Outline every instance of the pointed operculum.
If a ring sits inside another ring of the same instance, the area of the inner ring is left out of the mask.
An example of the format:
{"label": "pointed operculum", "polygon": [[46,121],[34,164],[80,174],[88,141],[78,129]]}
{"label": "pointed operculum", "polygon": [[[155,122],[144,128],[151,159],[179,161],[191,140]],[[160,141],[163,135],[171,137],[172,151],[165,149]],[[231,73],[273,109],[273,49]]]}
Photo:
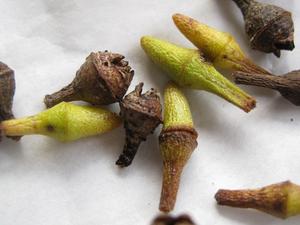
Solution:
{"label": "pointed operculum", "polygon": [[[104,133],[112,130],[117,127],[121,124],[121,119],[117,114],[101,108],[100,107],[84,106],[80,106],[69,103],[62,103],[66,105],[65,114],[62,111],[62,115],[65,115],[61,120],[56,121],[54,116],[50,118],[54,118],[53,123],[57,123],[58,129],[61,125],[62,129],[59,139],[63,141],[71,141],[79,139],[85,137],[92,136]],[[55,116],[56,112],[53,112]]]}
{"label": "pointed operculum", "polygon": [[225,46],[228,42],[228,34],[218,31],[214,29],[187,16],[180,14],[173,14],[173,20],[178,29],[182,32],[183,35],[185,36],[197,47],[213,62],[221,53],[224,49]]}
{"label": "pointed operculum", "polygon": [[193,127],[193,123],[192,116],[190,110],[189,105],[186,98],[183,94],[178,88],[175,84],[170,82],[166,87],[164,93],[164,103],[165,107],[164,116],[164,129],[166,129],[178,126],[191,127]]}
{"label": "pointed operculum", "polygon": [[165,90],[164,97],[165,101],[164,122],[164,126],[159,138],[160,149],[163,160],[163,180],[160,204],[160,210],[164,212],[169,212],[174,208],[179,187],[181,174],[184,167],[197,145],[197,133],[193,127],[193,123],[191,114],[187,100],[181,91],[173,83],[169,83]]}
{"label": "pointed operculum", "polygon": [[225,205],[233,207],[246,208],[251,208],[256,209],[281,218],[286,218],[300,214],[300,186],[299,186],[288,181],[268,186],[260,189],[248,190],[219,190],[215,197],[219,205]]}
{"label": "pointed operculum", "polygon": [[205,56],[209,58],[214,64],[214,65],[224,69],[235,70],[247,72],[257,73],[270,74],[269,72],[255,64],[249,59],[245,55],[238,44],[233,37],[233,36],[228,33],[222,32],[215,29],[197,21],[187,16],[180,14],[174,14],[173,17],[174,22],[180,31],[197,47],[203,52]]}
{"label": "pointed operculum", "polygon": [[14,119],[3,121],[0,126],[1,133],[4,135],[9,136],[21,136],[25,135],[36,134],[38,129],[37,127],[38,127],[41,121],[35,116],[31,116],[29,117],[18,119]]}
{"label": "pointed operculum", "polygon": [[63,102],[51,108],[36,115],[27,117],[20,119],[15,119],[2,122],[0,127],[3,134],[7,136],[16,136],[38,134],[52,137],[62,141],[70,141],[85,137],[103,133],[113,129],[120,125],[121,121],[119,117],[116,114],[100,108],[85,106],[77,106],[73,104]]}
{"label": "pointed operculum", "polygon": [[141,45],[143,49],[147,55],[154,63],[162,68],[166,72],[167,72],[171,79],[179,85],[184,86],[185,82],[181,73],[182,73],[183,67],[185,63],[189,63],[191,59],[195,56],[195,54],[199,55],[198,51],[191,49],[184,48],[163,40],[150,36],[145,36],[141,38]]}
{"label": "pointed operculum", "polygon": [[[39,118],[44,122],[41,128],[41,134],[53,137],[61,141],[71,141],[86,137],[104,133],[109,131],[119,126],[121,123],[120,117],[116,114],[104,109],[99,107],[85,106],[80,106],[70,103],[62,102],[54,107],[39,114]],[[53,129],[49,129],[49,124]]]}

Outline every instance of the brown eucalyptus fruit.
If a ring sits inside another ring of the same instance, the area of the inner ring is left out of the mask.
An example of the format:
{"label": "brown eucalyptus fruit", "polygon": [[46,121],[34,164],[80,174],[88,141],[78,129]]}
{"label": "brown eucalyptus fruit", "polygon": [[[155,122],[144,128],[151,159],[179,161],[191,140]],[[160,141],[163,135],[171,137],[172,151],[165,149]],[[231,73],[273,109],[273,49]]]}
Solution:
{"label": "brown eucalyptus fruit", "polygon": [[294,26],[292,18],[291,12],[287,11],[280,7],[274,5],[261,3],[254,0],[233,0],[241,10],[243,14],[245,22],[245,26],[246,32],[250,40],[251,46],[254,49],[262,51],[268,53],[274,53],[278,57],[280,57],[280,50],[292,50],[295,48],[294,41]]}
{"label": "brown eucalyptus fruit", "polygon": [[195,225],[195,224],[192,220],[188,215],[181,215],[177,217],[175,217],[168,215],[160,215],[162,216],[158,216],[152,223],[152,225]]}
{"label": "brown eucalyptus fruit", "polygon": [[276,90],[285,98],[289,101],[295,105],[300,106],[300,70],[296,70],[298,71],[293,71],[284,75],[280,76],[260,74],[252,74],[241,72],[235,72],[232,74],[234,79],[235,83],[240,84],[250,85],[268,88]]}
{"label": "brown eucalyptus fruit", "polygon": [[[5,64],[1,62],[0,63],[0,122],[4,121],[5,120],[13,119],[14,117],[12,110],[13,100],[14,95],[15,91],[15,84],[14,71]],[[19,137],[10,137],[15,140],[19,140],[21,138]],[[1,140],[1,136],[0,134],[0,138]]]}
{"label": "brown eucalyptus fruit", "polygon": [[216,193],[215,198],[218,204],[223,205],[234,207],[243,208],[252,208],[284,219],[293,216],[300,214],[300,186],[292,183],[288,181],[276,184],[275,184],[258,189],[248,190],[220,190]]}
{"label": "brown eucalyptus fruit", "polygon": [[126,93],[134,74],[134,72],[128,64],[128,62],[124,60],[125,57],[117,53],[113,53],[106,51],[104,52],[93,52],[87,57],[85,62],[76,73],[76,77],[70,84],[54,94],[46,95],[44,101],[48,108],[53,106],[63,101],[67,102],[80,100],[85,101],[94,105],[105,105],[114,103],[120,101]]}
{"label": "brown eucalyptus fruit", "polygon": [[124,120],[124,126],[126,133],[126,142],[122,153],[116,163],[119,167],[126,167],[131,164],[142,141],[145,141],[147,137],[150,133],[153,133],[156,128],[162,121],[162,107],[160,102],[160,98],[158,93],[156,89],[151,89],[142,95],[142,91],[143,83],[138,84],[134,91],[130,93],[120,102],[121,114]]}

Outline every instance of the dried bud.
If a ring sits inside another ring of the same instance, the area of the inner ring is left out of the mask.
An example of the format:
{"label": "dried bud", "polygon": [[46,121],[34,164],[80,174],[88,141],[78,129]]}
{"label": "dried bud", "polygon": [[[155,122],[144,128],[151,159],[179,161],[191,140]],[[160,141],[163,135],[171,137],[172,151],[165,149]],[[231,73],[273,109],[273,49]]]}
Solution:
{"label": "dried bud", "polygon": [[295,48],[294,43],[294,27],[292,17],[290,12],[283,9],[277,6],[273,5],[260,3],[256,1],[252,0],[233,0],[238,6],[241,10],[244,16],[246,32],[249,37],[252,48],[268,53],[274,53],[278,57],[280,57],[280,50],[292,50]]}
{"label": "dried bud", "polygon": [[164,215],[156,218],[152,223],[152,225],[195,225],[195,224],[192,220],[188,215],[182,215],[177,217],[173,217],[168,215]]}
{"label": "dried bud", "polygon": [[[15,84],[14,71],[5,64],[1,62],[0,63],[0,121],[12,119],[14,118],[13,112],[12,111],[13,99],[15,91]],[[9,137],[17,141],[21,138],[19,137]],[[0,135],[0,139],[1,141],[1,137]]]}
{"label": "dried bud", "polygon": [[193,126],[192,116],[189,107],[189,105],[185,97],[175,84],[170,83],[167,86],[164,93],[164,125],[161,133],[159,137],[159,141],[160,149],[163,161],[163,180],[161,196],[159,209],[164,212],[169,212],[174,208],[179,187],[180,179],[183,169],[197,145],[197,133]]}
{"label": "dried bud", "polygon": [[219,190],[215,196],[216,200],[220,205],[224,205],[233,207],[244,208],[251,208],[282,218],[286,218],[300,214],[300,186],[299,186],[288,181],[282,183],[271,185],[260,189],[250,190],[237,190],[233,191],[229,190]]}
{"label": "dried bud", "polygon": [[62,102],[54,107],[35,115],[20,119],[16,119],[4,121],[0,124],[0,129],[2,133],[8,136],[30,135],[33,134],[45,135],[62,141],[73,141],[84,137],[91,136],[107,132],[119,126],[121,122],[120,118],[115,113],[99,108],[87,106],[78,106],[73,104]]}
{"label": "dried bud", "polygon": [[63,101],[67,102],[80,100],[88,102],[94,105],[105,105],[117,102],[121,100],[127,91],[133,77],[134,71],[132,71],[130,66],[128,66],[128,62],[123,60],[125,57],[119,54],[105,51],[106,52],[101,52],[91,53],[86,59],[86,61],[77,72],[74,80],[70,84],[59,91],[51,95],[46,95],[44,101],[48,108],[53,106]]}
{"label": "dried bud", "polygon": [[210,62],[209,62],[204,58],[199,50],[189,49],[177,46],[168,42],[151,37],[146,36],[141,39],[141,44],[145,52],[152,60],[155,63],[168,73],[171,79],[179,85],[185,87],[207,91],[215,94],[225,99],[247,112],[251,111],[255,106],[255,99],[250,96],[228,80],[217,71]]}
{"label": "dried bud", "polygon": [[280,76],[269,75],[255,74],[251,74],[240,72],[233,73],[233,77],[236,83],[239,84],[243,84],[256,86],[268,88],[276,90],[285,98],[292,103],[298,106],[300,106],[300,70],[296,71],[293,71],[284,75]]}
{"label": "dried bud", "polygon": [[204,54],[214,65],[224,69],[227,69],[235,71],[242,71],[252,73],[257,73],[270,74],[269,72],[262,68],[257,65],[248,58],[243,52],[238,44],[235,40],[233,36],[228,33],[222,32],[215,29],[197,21],[187,16],[179,14],[175,14],[173,17],[174,22],[180,31],[197,47],[201,50]]}
{"label": "dried bud", "polygon": [[156,90],[152,89],[143,94],[142,95],[142,91],[143,83],[138,84],[134,91],[130,93],[120,102],[121,114],[124,120],[124,127],[126,131],[126,142],[124,146],[123,152],[120,156],[116,164],[122,167],[126,167],[131,164],[135,156],[141,142],[146,140],[147,136],[151,133],[153,133],[155,129],[162,121],[161,115],[162,109],[160,102],[160,98],[158,93]]}

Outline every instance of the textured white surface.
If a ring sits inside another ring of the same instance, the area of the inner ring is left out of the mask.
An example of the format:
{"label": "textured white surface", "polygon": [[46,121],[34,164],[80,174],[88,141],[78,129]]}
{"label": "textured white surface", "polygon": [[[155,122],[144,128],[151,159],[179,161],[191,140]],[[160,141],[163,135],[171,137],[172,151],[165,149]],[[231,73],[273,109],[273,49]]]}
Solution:
{"label": "textured white surface", "polygon": [[[57,90],[71,81],[76,71],[90,52],[105,49],[124,54],[136,72],[130,91],[140,81],[145,81],[145,88],[156,87],[161,91],[168,80],[165,75],[150,62],[139,46],[139,38],[143,35],[153,35],[186,46],[192,46],[174,26],[170,16],[179,11],[210,25],[233,34],[246,52],[259,64],[277,74],[300,68],[299,61],[299,28],[300,19],[296,12],[300,12],[300,3],[296,0],[285,0],[270,1],[293,11],[296,24],[296,49],[292,52],[284,52],[279,60],[274,56],[260,53],[249,49],[240,12],[230,0],[154,0],[150,1],[132,0],[123,1],[109,0],[0,0],[0,60],[6,63],[15,70],[17,86],[14,104],[14,110],[17,117],[34,114],[44,109],[43,96]],[[161,161],[158,149],[157,137],[160,129],[142,145],[132,166],[123,170],[118,169],[114,164],[123,146],[124,130],[120,128],[102,136],[84,139],[73,143],[63,144],[46,137],[36,136],[25,137],[18,143],[6,140],[0,144],[0,225],[100,225],[148,225],[158,211],[161,183]],[[256,97],[258,102],[257,108],[248,114],[219,98],[207,93],[194,91],[186,91],[192,110],[196,127],[199,133],[198,146],[184,172],[174,214],[189,213],[198,224],[209,225],[277,225],[284,223],[280,220],[255,211],[217,207],[213,196],[218,188],[254,188],[289,179],[300,184],[300,172],[299,129],[300,121],[299,108],[292,105],[274,92],[265,89],[243,87],[250,93]],[[299,224],[299,216],[288,220],[285,224],[292,225]],[[118,106],[111,106],[113,110],[118,111]]]}

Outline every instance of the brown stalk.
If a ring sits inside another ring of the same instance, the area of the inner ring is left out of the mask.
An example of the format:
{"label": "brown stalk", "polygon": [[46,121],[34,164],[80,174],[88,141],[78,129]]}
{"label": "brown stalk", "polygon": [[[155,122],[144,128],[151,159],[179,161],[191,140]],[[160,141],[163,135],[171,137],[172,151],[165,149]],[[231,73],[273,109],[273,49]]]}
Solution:
{"label": "brown stalk", "polygon": [[251,74],[243,72],[235,72],[232,74],[234,79],[235,83],[262,87],[269,88],[278,91],[285,98],[295,105],[300,106],[300,70],[296,70],[298,71],[293,71],[284,75],[280,76],[260,74]]}

